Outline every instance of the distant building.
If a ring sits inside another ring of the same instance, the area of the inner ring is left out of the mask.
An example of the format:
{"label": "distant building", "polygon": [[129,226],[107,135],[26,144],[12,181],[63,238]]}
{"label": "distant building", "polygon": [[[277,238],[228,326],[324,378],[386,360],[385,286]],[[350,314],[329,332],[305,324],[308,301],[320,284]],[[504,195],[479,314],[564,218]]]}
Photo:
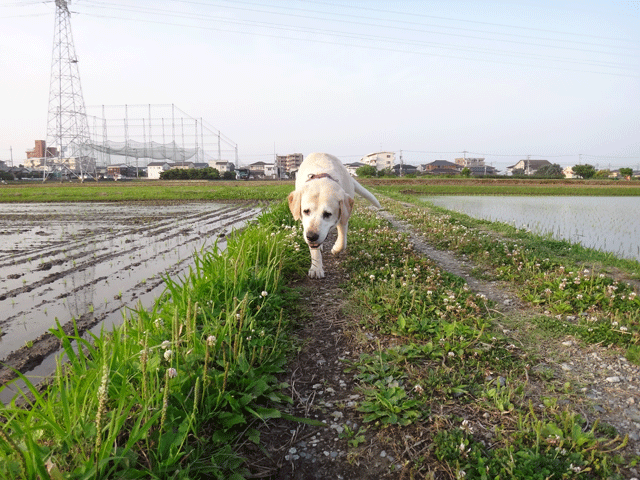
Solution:
{"label": "distant building", "polygon": [[349,164],[345,164],[345,167],[349,173],[353,176],[357,176],[357,172],[356,174],[357,169],[363,166],[367,166],[363,163],[359,162],[354,162]]}
{"label": "distant building", "polygon": [[460,165],[444,160],[437,160],[422,166],[422,169],[425,173],[434,175],[435,174],[440,175],[442,174],[455,175],[459,174],[463,167]]}
{"label": "distant building", "polygon": [[163,161],[156,161],[150,162],[147,166],[147,175],[149,179],[160,179],[161,174],[165,171],[169,170],[171,167],[171,162]]}
{"label": "distant building", "polygon": [[27,159],[36,158],[42,158],[46,156],[51,157],[57,157],[58,153],[55,147],[46,148],[46,141],[42,140],[36,140],[34,149],[26,151]]}
{"label": "distant building", "polygon": [[414,165],[409,164],[405,164],[401,165],[397,164],[392,167],[392,171],[398,176],[403,175],[416,174],[418,170],[418,167]]}
{"label": "distant building", "polygon": [[277,155],[275,165],[279,168],[281,173],[285,173],[289,174],[294,172],[298,170],[298,167],[302,164],[304,157],[302,153],[292,153],[294,154],[282,155]]}
{"label": "distant building", "polygon": [[217,170],[221,174],[225,172],[231,172],[235,171],[235,164],[231,162],[223,161],[210,161],[208,165],[213,168]]}
{"label": "distant building", "polygon": [[575,178],[579,178],[573,171],[573,170],[572,166],[566,166],[562,171],[562,172],[565,177],[566,178],[571,179]]}
{"label": "distant building", "polygon": [[393,169],[395,162],[395,152],[374,152],[362,157],[360,161],[366,165],[375,166],[377,170]]}
{"label": "distant building", "polygon": [[514,170],[519,170],[523,171],[525,175],[534,175],[539,168],[550,165],[552,164],[546,160],[539,160],[523,159],[518,162],[514,165],[507,167],[507,170],[513,174]]}
{"label": "distant building", "polygon": [[456,164],[462,166],[463,168],[468,167],[466,168],[477,167],[485,167],[485,158],[469,158],[463,157],[465,158],[456,158],[455,161]]}
{"label": "distant building", "polygon": [[473,166],[467,167],[470,171],[472,176],[482,176],[497,175],[498,171],[495,167],[487,165],[481,166]]}
{"label": "distant building", "polygon": [[250,176],[253,176],[255,178],[268,178],[275,179],[277,169],[275,164],[270,164],[260,161],[249,165],[250,172]]}

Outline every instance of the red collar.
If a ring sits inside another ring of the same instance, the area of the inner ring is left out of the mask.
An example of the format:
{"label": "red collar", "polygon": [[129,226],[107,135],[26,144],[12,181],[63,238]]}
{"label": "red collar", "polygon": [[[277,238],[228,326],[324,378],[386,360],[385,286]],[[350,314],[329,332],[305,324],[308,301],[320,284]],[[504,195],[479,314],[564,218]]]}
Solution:
{"label": "red collar", "polygon": [[332,180],[337,182],[335,179],[328,174],[326,173],[322,173],[318,174],[309,174],[308,177],[307,182],[314,179],[324,178],[328,178]]}

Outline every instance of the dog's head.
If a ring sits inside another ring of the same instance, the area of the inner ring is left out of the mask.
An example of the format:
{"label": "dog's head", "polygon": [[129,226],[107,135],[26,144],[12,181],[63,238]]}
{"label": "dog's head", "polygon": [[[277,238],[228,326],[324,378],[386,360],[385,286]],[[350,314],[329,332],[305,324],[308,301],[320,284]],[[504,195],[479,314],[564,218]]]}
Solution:
{"label": "dog's head", "polygon": [[295,220],[302,220],[304,239],[311,248],[317,248],[322,245],[331,229],[339,223],[347,224],[355,201],[333,180],[318,180],[305,184],[301,189],[291,192],[288,197],[289,207]]}

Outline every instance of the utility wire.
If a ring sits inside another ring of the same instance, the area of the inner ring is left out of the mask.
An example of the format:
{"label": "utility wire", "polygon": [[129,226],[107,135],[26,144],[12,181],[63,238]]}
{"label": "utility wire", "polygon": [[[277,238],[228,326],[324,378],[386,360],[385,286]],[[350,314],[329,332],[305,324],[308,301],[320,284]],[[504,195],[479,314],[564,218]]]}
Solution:
{"label": "utility wire", "polygon": [[[189,25],[162,21],[131,18],[80,12],[88,16],[99,18],[108,18],[182,27],[202,29],[257,36],[344,46],[404,53],[468,60],[480,60],[492,63],[497,63],[530,67],[540,67],[536,65],[497,60],[472,58],[461,56],[447,55],[439,53],[397,49],[392,48],[324,40],[296,37],[280,36],[281,35],[232,30],[209,26]],[[318,31],[305,28],[285,26],[276,24],[267,24],[266,27],[272,29],[290,31],[297,33],[316,33],[327,36],[347,38],[366,41],[374,40],[411,46],[433,46],[469,52],[483,52],[483,49],[459,47],[452,47],[447,45],[430,42],[423,43],[402,41],[398,39],[390,39],[383,37],[375,37],[331,31]],[[539,56],[532,60],[549,60],[561,62],[565,64],[570,63],[605,68],[626,68],[626,65],[609,62],[600,63],[559,58],[554,60],[551,56]],[[556,66],[551,68],[586,73],[593,73],[619,76],[638,77],[632,73],[580,70]],[[265,26],[264,22],[219,20],[224,23],[254,26]],[[497,54],[518,57],[523,55],[504,53],[495,53],[495,51],[486,51],[483,53]],[[174,18],[182,16],[174,13],[153,12],[160,15],[170,15]],[[128,11],[140,12],[135,10],[123,8],[116,8],[113,10]],[[196,19],[202,19],[203,15],[199,15]],[[187,18],[194,18],[189,16],[183,16]]]}

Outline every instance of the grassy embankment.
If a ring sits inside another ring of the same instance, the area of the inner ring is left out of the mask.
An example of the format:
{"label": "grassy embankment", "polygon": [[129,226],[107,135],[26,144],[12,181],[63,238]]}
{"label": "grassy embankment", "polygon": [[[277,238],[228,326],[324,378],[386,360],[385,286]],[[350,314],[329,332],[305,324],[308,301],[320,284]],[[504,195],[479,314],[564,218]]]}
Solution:
{"label": "grassy embankment", "polygon": [[106,182],[62,183],[16,182],[0,187],[0,203],[63,202],[108,202],[131,201],[191,201],[282,200],[293,188],[291,182],[189,181],[146,181]]}
{"label": "grassy embankment", "polygon": [[[91,345],[83,340],[87,353],[74,355],[67,336],[59,335],[71,358],[68,369],[60,367],[47,392],[34,391],[27,410],[14,404],[2,410],[0,473],[8,478],[235,478],[248,473],[239,452],[243,441],[259,442],[259,424],[277,420],[287,401],[274,375],[284,369],[291,345],[290,332],[300,312],[291,309],[297,292],[287,287],[285,279],[304,275],[309,257],[283,203],[256,225],[231,241],[225,254],[204,253],[185,280],[168,279],[167,291],[150,312],[137,308],[121,328],[103,334]],[[372,331],[382,339],[348,367],[358,373],[362,398],[358,406],[364,418],[359,431],[343,431],[355,462],[366,434],[378,432],[390,442],[403,439],[398,459],[416,479],[434,472],[467,478],[571,478],[616,478],[620,466],[638,460],[618,455],[625,442],[610,426],[589,423],[571,407],[579,386],[554,382],[548,371],[535,369],[536,358],[513,342],[498,326],[518,322],[517,318],[496,317],[487,300],[469,291],[460,279],[445,272],[413,251],[407,239],[360,206],[351,223],[350,252],[343,263],[350,275],[343,290],[352,292],[349,309],[354,313],[354,339],[368,343],[358,330]],[[388,199],[384,205],[440,247],[463,253],[481,265],[484,276],[512,281],[525,300],[549,312],[528,320],[538,324],[537,340],[567,334],[620,349],[637,362],[640,301],[628,285],[584,267],[593,253],[519,232],[488,224],[423,206],[408,209]],[[535,381],[547,383],[548,391],[534,401],[528,385]],[[630,263],[627,275],[637,274],[637,267]],[[393,336],[393,346],[383,340]],[[404,449],[407,441],[416,448]]]}

